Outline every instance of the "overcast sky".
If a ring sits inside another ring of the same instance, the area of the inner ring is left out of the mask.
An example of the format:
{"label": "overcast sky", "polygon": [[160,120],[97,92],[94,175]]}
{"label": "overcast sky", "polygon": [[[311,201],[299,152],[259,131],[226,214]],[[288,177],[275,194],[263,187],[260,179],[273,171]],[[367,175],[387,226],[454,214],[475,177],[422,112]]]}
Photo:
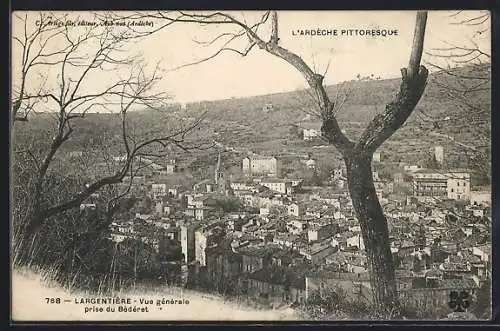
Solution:
{"label": "overcast sky", "polygon": [[[411,11],[279,11],[280,45],[298,54],[312,67],[322,74],[328,66],[325,84],[332,84],[355,78],[358,73],[364,76],[372,74],[385,78],[399,77],[401,67],[407,66],[412,42],[415,19],[415,12]],[[304,88],[306,84],[301,74],[287,63],[255,47],[246,57],[230,52],[226,52],[207,62],[174,70],[173,69],[212,54],[218,49],[211,47],[204,47],[192,40],[207,41],[222,32],[235,31],[224,26],[202,26],[195,24],[178,23],[158,32],[134,46],[133,52],[141,52],[150,64],[160,61],[165,74],[158,88],[170,92],[178,102],[185,102],[267,94]],[[425,38],[424,51],[431,51],[435,48],[451,47],[448,43],[460,46],[472,46],[471,37],[485,53],[490,51],[490,31],[474,36],[479,27],[453,24],[481,14],[477,12],[466,12],[453,16],[451,11],[430,11],[428,18]],[[299,36],[297,30],[316,29],[338,30],[339,35],[342,29],[373,29],[397,30],[398,36],[375,37],[359,36]],[[263,12],[240,12],[232,14],[253,23]],[[98,77],[94,76],[87,86],[92,89],[112,78],[108,73]],[[13,26],[14,34],[20,33],[20,25],[14,21]],[[247,40],[243,39],[234,46],[244,49]],[[268,40],[268,31],[261,29],[264,39]],[[19,56],[13,53],[13,62],[19,61]],[[423,61],[430,60],[429,56],[424,54]],[[36,12],[31,18],[36,18]]]}

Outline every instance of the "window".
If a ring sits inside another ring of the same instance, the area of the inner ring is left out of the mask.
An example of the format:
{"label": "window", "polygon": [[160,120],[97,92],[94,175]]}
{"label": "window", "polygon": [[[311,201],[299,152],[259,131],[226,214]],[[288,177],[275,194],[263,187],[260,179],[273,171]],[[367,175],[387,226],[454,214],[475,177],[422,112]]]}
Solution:
{"label": "window", "polygon": [[454,189],[452,187],[451,190],[452,194],[454,191]]}

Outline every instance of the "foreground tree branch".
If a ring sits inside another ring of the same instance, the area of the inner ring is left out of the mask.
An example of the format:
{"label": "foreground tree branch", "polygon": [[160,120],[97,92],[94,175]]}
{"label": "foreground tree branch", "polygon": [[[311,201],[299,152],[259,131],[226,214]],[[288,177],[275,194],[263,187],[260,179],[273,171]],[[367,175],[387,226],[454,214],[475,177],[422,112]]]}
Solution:
{"label": "foreground tree branch", "polygon": [[[244,29],[249,42],[245,49],[238,51],[229,45],[240,37],[241,33],[224,33],[229,39],[212,55],[195,62],[199,63],[212,59],[225,50],[232,50],[244,56],[255,46],[285,61],[302,74],[311,89],[319,108],[318,114],[322,121],[322,137],[341,152],[347,167],[349,191],[357,217],[360,223],[370,265],[372,280],[371,284],[374,294],[374,300],[378,307],[385,315],[398,316],[399,304],[396,288],[394,265],[389,243],[387,222],[377,196],[372,178],[371,163],[373,152],[403,124],[414,109],[424,90],[428,74],[426,68],[420,66],[427,15],[427,12],[418,12],[415,27],[415,36],[410,58],[409,68],[402,70],[403,77],[400,90],[395,100],[387,105],[385,112],[374,118],[356,144],[347,138],[341,130],[335,115],[338,108],[328,95],[323,84],[324,76],[315,72],[302,58],[279,44],[278,15],[276,11],[267,11],[256,24],[251,25],[224,12],[213,12],[208,14],[188,13],[180,12],[179,16],[171,13],[158,13],[147,16],[163,19],[171,23],[194,23],[204,25],[213,24]],[[271,17],[271,34],[268,40],[258,34],[258,28],[267,22]],[[209,42],[224,38],[221,34]]]}
{"label": "foreground tree branch", "polygon": [[404,68],[401,70],[402,78],[400,89],[394,100],[386,106],[385,111],[374,118],[367,127],[356,145],[356,149],[369,153],[373,153],[382,143],[394,134],[405,122],[416,106],[422,95],[426,85],[428,74],[427,69],[419,64],[422,54],[427,14],[426,12],[419,12],[417,15],[413,46],[408,69]]}
{"label": "foreground tree branch", "polygon": [[[21,46],[21,56],[13,58],[21,62],[18,67],[22,71],[18,81],[20,88],[14,104],[14,118],[18,117],[20,105],[31,100],[38,100],[37,107],[44,107],[54,114],[55,128],[50,142],[40,158],[36,160],[37,171],[33,173],[33,184],[31,193],[31,206],[24,206],[30,211],[22,221],[24,228],[22,241],[27,242],[47,220],[60,213],[77,207],[92,195],[102,189],[122,182],[129,172],[133,178],[133,166],[139,155],[153,145],[158,145],[164,148],[171,144],[188,151],[199,148],[199,144],[187,143],[186,138],[192,130],[200,125],[200,120],[186,124],[166,134],[145,139],[133,139],[127,129],[127,112],[134,107],[158,109],[164,107],[169,96],[163,92],[155,91],[156,83],[161,80],[158,64],[149,74],[149,69],[128,48],[131,42],[142,34],[133,35],[128,31],[116,31],[106,27],[84,27],[79,30],[47,23],[64,17],[55,16],[39,17],[40,25],[33,34],[20,33],[26,37],[14,37]],[[125,157],[119,169],[108,175],[90,182],[82,191],[74,193],[52,202],[45,196],[55,192],[47,192],[48,188],[47,178],[56,155],[64,144],[73,137],[76,120],[85,119],[88,112],[99,107],[109,110],[118,110],[121,117],[121,133]],[[45,86],[42,92],[32,89],[26,73],[36,74],[34,70],[59,72],[50,86]],[[108,77],[103,87],[95,88],[88,81],[97,74],[99,78]],[[41,47],[35,56],[31,56],[30,45],[39,43]],[[28,31],[29,18],[28,14],[17,24],[24,25],[24,31]],[[52,37],[57,41],[57,48],[44,42]],[[114,75],[110,76],[104,73],[114,70]],[[30,150],[30,146],[26,146],[30,156],[34,157]]]}

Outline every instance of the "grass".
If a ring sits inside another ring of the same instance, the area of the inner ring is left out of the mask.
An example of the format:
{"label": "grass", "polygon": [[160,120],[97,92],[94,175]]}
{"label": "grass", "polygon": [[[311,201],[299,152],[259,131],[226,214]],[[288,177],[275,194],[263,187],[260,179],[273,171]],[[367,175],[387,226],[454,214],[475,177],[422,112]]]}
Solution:
{"label": "grass", "polygon": [[[125,320],[172,321],[176,320],[187,321],[205,321],[214,320],[218,321],[243,320],[300,320],[300,314],[290,309],[258,309],[228,301],[218,296],[198,293],[193,291],[172,287],[144,287],[139,285],[132,289],[113,295],[122,298],[130,298],[133,306],[148,308],[148,312],[118,312],[118,305],[83,305],[74,303],[75,298],[99,298],[100,293],[87,293],[76,291],[71,292],[58,286],[52,279],[50,271],[43,272],[25,268],[14,270],[12,274],[12,297],[11,301],[12,313],[11,317],[15,322],[26,321],[101,321],[108,320],[121,321]],[[156,304],[163,299],[189,300],[189,304]],[[46,298],[59,298],[71,301],[51,304],[46,302]],[[85,308],[102,307],[105,311],[101,312],[90,311],[85,313]],[[152,300],[153,304],[140,304],[141,299]],[[116,308],[114,312],[105,312],[108,306]]]}

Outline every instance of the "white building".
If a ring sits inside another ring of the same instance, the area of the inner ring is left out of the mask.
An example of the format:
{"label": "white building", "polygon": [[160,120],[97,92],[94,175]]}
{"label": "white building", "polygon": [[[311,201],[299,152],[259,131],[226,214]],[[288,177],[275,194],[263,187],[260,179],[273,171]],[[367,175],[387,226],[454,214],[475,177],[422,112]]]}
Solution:
{"label": "white building", "polygon": [[288,215],[292,216],[299,217],[303,214],[304,210],[304,208],[298,204],[296,203],[291,203],[291,204],[287,206],[288,211]]}
{"label": "white building", "polygon": [[358,234],[355,235],[346,239],[347,245],[347,246],[356,247],[360,250],[364,250],[365,248],[365,247],[362,236],[359,232]]}
{"label": "white building", "polygon": [[207,247],[207,236],[204,232],[204,231],[200,229],[195,232],[195,260],[200,262],[200,266],[206,266],[206,257],[205,250]]}
{"label": "white building", "polygon": [[153,197],[156,197],[163,196],[167,195],[167,185],[163,183],[154,183],[152,184],[151,193]]}
{"label": "white building", "polygon": [[463,172],[451,172],[447,174],[447,192],[448,198],[456,200],[470,200],[470,174]]}
{"label": "white building", "polygon": [[321,136],[321,131],[318,129],[303,129],[303,140],[307,141],[315,139]]}
{"label": "white building", "polygon": [[435,146],[434,149],[434,157],[436,161],[438,164],[442,164],[444,161],[444,150],[442,146]]}
{"label": "white building", "polygon": [[315,169],[316,167],[316,161],[313,159],[308,159],[305,163],[308,168],[311,169]]}
{"label": "white building", "polygon": [[286,194],[290,195],[292,192],[292,186],[291,181],[289,181],[281,179],[269,178],[270,179],[265,179],[261,181],[261,185],[268,188],[273,191],[278,192],[282,194]]}
{"label": "white building", "polygon": [[262,111],[265,112],[273,111],[274,109],[274,107],[272,103],[267,103],[269,104],[265,104],[262,108]]}
{"label": "white building", "polygon": [[436,198],[445,198],[457,200],[470,200],[470,174],[466,172],[456,171],[451,171],[446,173],[434,172],[435,171],[421,170],[423,171],[418,171],[413,174],[413,193],[418,198],[422,197],[423,198],[429,197]]}
{"label": "white building", "polygon": [[242,169],[244,174],[249,175],[265,175],[273,177],[278,177],[280,172],[280,168],[279,161],[274,157],[253,155],[248,157],[244,158],[242,162]]}

